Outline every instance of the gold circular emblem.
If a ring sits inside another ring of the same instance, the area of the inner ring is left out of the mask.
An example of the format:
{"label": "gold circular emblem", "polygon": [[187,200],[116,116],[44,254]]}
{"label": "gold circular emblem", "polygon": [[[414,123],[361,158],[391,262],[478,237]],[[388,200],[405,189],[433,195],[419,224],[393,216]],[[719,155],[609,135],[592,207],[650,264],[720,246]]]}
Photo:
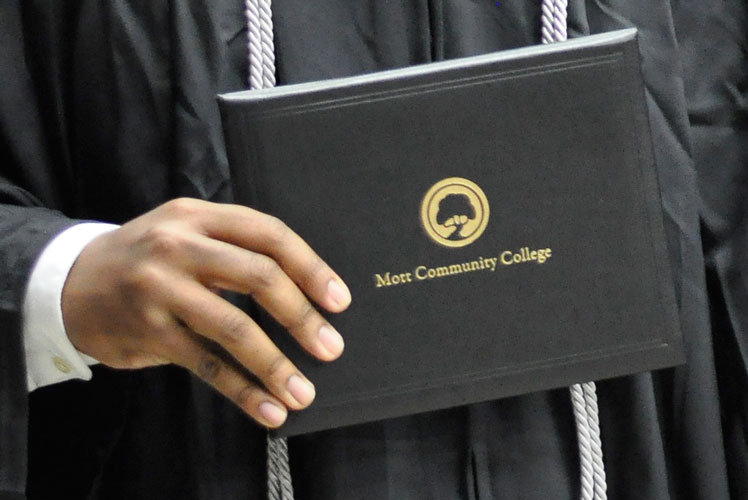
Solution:
{"label": "gold circular emblem", "polygon": [[490,211],[488,201],[482,189],[475,183],[467,179],[456,177],[440,180],[429,189],[425,195],[421,204],[421,222],[428,236],[437,243],[450,247],[461,247],[471,244],[481,236],[488,223]]}

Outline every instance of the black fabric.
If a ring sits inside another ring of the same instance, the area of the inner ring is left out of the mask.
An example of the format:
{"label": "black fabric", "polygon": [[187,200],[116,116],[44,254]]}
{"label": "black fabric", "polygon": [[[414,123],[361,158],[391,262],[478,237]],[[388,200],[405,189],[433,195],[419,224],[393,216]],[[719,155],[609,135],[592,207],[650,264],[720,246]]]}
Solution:
{"label": "black fabric", "polygon": [[[246,86],[246,40],[242,1],[8,1],[0,4],[0,359],[0,498],[20,498],[27,481],[29,498],[154,499],[262,498],[264,494],[264,433],[221,398],[187,374],[172,367],[126,373],[97,368],[93,381],[65,383],[26,394],[22,350],[20,307],[30,269],[47,240],[79,218],[122,222],[180,194],[227,202],[230,196],[215,94]],[[571,0],[570,27],[575,36],[629,26],[638,26],[671,259],[689,361],[685,367],[599,383],[603,440],[612,499],[747,499],[746,434],[746,203],[746,6],[743,0],[693,4],[663,0]],[[298,499],[572,499],[579,495],[577,450],[568,393],[561,390],[291,439],[292,468]],[[410,0],[406,2],[281,0],[274,2],[280,84],[360,73],[539,42],[539,3],[462,0]],[[708,314],[698,208],[704,229],[712,308]],[[697,179],[703,202],[696,197]]]}
{"label": "black fabric", "polygon": [[678,40],[684,71],[684,85],[687,97],[691,139],[701,201],[700,209],[714,334],[715,351],[719,360],[718,367],[727,471],[732,499],[748,499],[748,482],[744,479],[748,466],[748,307],[748,127],[748,3],[741,2],[693,4],[674,0],[673,9]]}

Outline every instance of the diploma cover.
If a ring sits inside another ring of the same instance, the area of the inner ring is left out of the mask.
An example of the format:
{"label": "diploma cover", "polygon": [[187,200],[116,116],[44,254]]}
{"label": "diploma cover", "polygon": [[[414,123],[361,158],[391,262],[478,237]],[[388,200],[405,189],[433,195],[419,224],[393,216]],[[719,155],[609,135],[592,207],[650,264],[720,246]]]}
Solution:
{"label": "diploma cover", "polygon": [[236,201],[277,216],[297,232],[347,281],[354,300],[348,311],[328,317],[345,338],[346,349],[341,359],[329,364],[316,361],[267,316],[258,319],[277,344],[317,386],[317,399],[308,410],[291,413],[280,434],[291,435],[487,400],[671,366],[685,360],[665,242],[662,214],[635,29],[361,76],[229,94],[219,97]]}

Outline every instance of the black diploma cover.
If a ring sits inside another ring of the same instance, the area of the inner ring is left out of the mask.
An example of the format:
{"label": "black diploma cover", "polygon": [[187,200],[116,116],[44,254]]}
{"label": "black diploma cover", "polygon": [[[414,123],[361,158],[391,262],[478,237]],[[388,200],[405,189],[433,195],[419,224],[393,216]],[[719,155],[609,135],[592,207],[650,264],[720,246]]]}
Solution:
{"label": "black diploma cover", "polygon": [[317,399],[309,409],[292,413],[280,433],[289,435],[454,406],[670,366],[684,360],[668,259],[635,30],[625,30],[563,42],[349,78],[257,90],[219,96],[236,199],[285,220],[345,279],[354,300],[348,312],[328,317],[346,339],[346,351],[338,361],[326,365],[313,359],[267,316],[259,320],[278,345],[317,386]]}

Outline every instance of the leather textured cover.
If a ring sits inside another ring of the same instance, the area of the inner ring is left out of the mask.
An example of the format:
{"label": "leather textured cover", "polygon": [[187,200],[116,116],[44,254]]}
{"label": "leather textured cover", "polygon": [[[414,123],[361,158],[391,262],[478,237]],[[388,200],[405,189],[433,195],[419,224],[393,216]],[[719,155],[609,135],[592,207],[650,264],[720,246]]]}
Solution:
{"label": "leather textured cover", "polygon": [[346,351],[338,361],[327,365],[310,358],[271,318],[259,317],[262,326],[317,387],[317,400],[308,410],[292,413],[279,434],[290,435],[454,406],[666,367],[683,362],[682,343],[669,267],[635,30],[623,30],[569,41],[355,77],[222,95],[219,99],[237,201],[280,217],[311,244],[350,286],[354,300],[348,311],[329,318],[346,339]]}

